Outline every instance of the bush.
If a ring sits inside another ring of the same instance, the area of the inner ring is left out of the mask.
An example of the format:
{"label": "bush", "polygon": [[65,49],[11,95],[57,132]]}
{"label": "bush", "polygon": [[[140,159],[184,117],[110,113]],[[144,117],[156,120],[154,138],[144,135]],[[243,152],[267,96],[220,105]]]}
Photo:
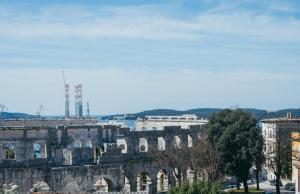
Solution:
{"label": "bush", "polygon": [[182,183],[183,184],[179,187],[177,187],[171,188],[168,192],[168,194],[219,194],[221,193],[221,189],[220,185],[213,183],[209,183],[205,181],[200,181],[202,182],[195,182],[192,184],[190,184],[186,182]]}

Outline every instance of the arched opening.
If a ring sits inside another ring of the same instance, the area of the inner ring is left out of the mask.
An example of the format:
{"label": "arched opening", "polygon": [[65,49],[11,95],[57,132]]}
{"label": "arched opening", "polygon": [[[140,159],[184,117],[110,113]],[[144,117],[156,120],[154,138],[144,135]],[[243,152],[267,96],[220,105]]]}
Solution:
{"label": "arched opening", "polygon": [[67,183],[63,188],[63,193],[80,193],[82,192],[80,187],[78,183],[75,181],[68,181]]}
{"label": "arched opening", "polygon": [[12,160],[16,159],[15,148],[14,144],[5,144],[4,147],[5,152],[4,150],[5,158],[7,159],[12,159]]}
{"label": "arched opening", "polygon": [[72,151],[69,149],[63,149],[63,156],[64,160],[63,164],[66,165],[72,165]]}
{"label": "arched opening", "polygon": [[125,139],[117,139],[117,145],[120,149],[121,147],[121,153],[127,153],[127,144]]}
{"label": "arched opening", "polygon": [[188,168],[187,171],[187,180],[191,185],[193,183],[195,175],[193,170],[190,168]]}
{"label": "arched opening", "polygon": [[96,164],[99,159],[100,156],[101,158],[102,151],[101,153],[101,148],[97,147],[95,147],[94,150],[94,161]]}
{"label": "arched opening", "polygon": [[163,137],[158,137],[158,150],[165,150],[165,141]]}
{"label": "arched opening", "polygon": [[146,139],[144,138],[140,138],[139,141],[139,151],[142,152],[148,152],[148,143]]}
{"label": "arched opening", "polygon": [[30,192],[39,192],[50,191],[50,187],[49,186],[46,182],[42,181],[37,181],[39,182],[36,182],[30,190]]}
{"label": "arched opening", "polygon": [[160,170],[157,175],[157,192],[164,192],[168,191],[168,177],[165,170]]}
{"label": "arched opening", "polygon": [[173,172],[173,176],[174,176],[176,182],[176,186],[179,186],[179,180],[181,180],[180,182],[182,183],[183,181],[183,177],[184,179],[182,171],[180,174],[180,179],[179,179],[178,175],[179,177],[179,172],[177,168],[174,169],[175,172]]}
{"label": "arched opening", "polygon": [[188,146],[189,148],[193,147],[193,140],[191,136],[189,134],[188,137]]}
{"label": "arched opening", "polygon": [[95,190],[97,191],[104,192],[108,192],[112,191],[113,185],[112,181],[110,179],[103,177],[105,178],[102,178],[97,181],[96,182],[94,185]]}
{"label": "arched opening", "polygon": [[143,191],[149,191],[149,188],[151,183],[151,179],[148,172],[142,172],[137,178],[137,190],[138,192]]}
{"label": "arched opening", "polygon": [[37,143],[34,143],[33,146],[33,155],[34,159],[41,158],[41,145]]}
{"label": "arched opening", "polygon": [[174,145],[177,149],[181,149],[181,140],[179,136],[175,136],[174,139]]}
{"label": "arched opening", "polygon": [[131,187],[130,186],[130,182],[128,178],[126,177],[124,177],[124,185],[123,192],[128,193],[130,192]]}
{"label": "arched opening", "polygon": [[89,140],[87,140],[86,144],[85,142],[85,147],[90,148],[92,148],[92,142]]}
{"label": "arched opening", "polygon": [[76,140],[73,145],[74,148],[80,148],[81,146],[81,141],[80,140]]}

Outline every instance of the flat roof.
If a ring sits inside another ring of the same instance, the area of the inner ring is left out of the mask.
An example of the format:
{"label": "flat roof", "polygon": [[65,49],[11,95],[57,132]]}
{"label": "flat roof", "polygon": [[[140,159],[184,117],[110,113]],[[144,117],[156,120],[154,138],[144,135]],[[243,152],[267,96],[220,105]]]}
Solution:
{"label": "flat roof", "polygon": [[261,120],[261,122],[265,123],[269,123],[284,122],[300,122],[300,118],[291,118],[283,117],[281,118],[273,118],[265,119]]}

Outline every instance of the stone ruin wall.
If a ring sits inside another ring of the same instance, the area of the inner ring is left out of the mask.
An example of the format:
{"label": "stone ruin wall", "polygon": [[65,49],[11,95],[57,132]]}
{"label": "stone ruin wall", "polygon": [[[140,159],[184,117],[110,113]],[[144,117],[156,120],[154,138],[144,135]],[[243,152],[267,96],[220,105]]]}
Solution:
{"label": "stone ruin wall", "polygon": [[[186,149],[193,140],[197,139],[202,126],[195,126],[191,129],[182,129],[179,127],[169,127],[162,131],[131,131],[127,128],[120,128],[116,126],[92,124],[87,125],[40,126],[20,127],[0,127],[0,185],[12,183],[18,185],[21,192],[28,192],[37,181],[45,181],[53,191],[61,191],[70,182],[75,182],[79,185],[84,185],[91,188],[99,179],[104,178],[111,181],[110,191],[122,191],[126,183],[130,187],[130,191],[137,191],[137,178],[142,172],[147,172],[152,183],[149,189],[149,193],[156,193],[157,189],[156,187],[157,175],[161,168],[149,161],[147,155],[147,150],[141,150],[141,139],[146,140],[147,146],[154,146],[158,145],[159,138],[163,138],[166,146],[173,146],[174,137],[180,138],[182,149]],[[166,166],[164,169],[168,177],[169,185],[174,185],[175,181],[171,170]],[[14,158],[6,158],[6,145],[13,145],[14,149]],[[40,153],[38,158],[35,157],[34,148],[36,144],[40,145]]]}

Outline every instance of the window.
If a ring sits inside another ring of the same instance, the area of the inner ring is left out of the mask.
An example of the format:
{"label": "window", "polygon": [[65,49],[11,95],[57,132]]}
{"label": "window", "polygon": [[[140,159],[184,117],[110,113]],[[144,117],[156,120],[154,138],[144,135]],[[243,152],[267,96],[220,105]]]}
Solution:
{"label": "window", "polygon": [[161,150],[159,151],[164,150],[165,150],[165,141],[163,137],[158,137],[158,150]]}
{"label": "window", "polygon": [[148,152],[148,143],[146,139],[144,138],[140,138],[139,141],[139,151],[142,152]]}
{"label": "window", "polygon": [[12,144],[5,144],[4,146],[5,154],[5,158],[8,159],[15,159],[16,155],[15,157],[15,146]]}

